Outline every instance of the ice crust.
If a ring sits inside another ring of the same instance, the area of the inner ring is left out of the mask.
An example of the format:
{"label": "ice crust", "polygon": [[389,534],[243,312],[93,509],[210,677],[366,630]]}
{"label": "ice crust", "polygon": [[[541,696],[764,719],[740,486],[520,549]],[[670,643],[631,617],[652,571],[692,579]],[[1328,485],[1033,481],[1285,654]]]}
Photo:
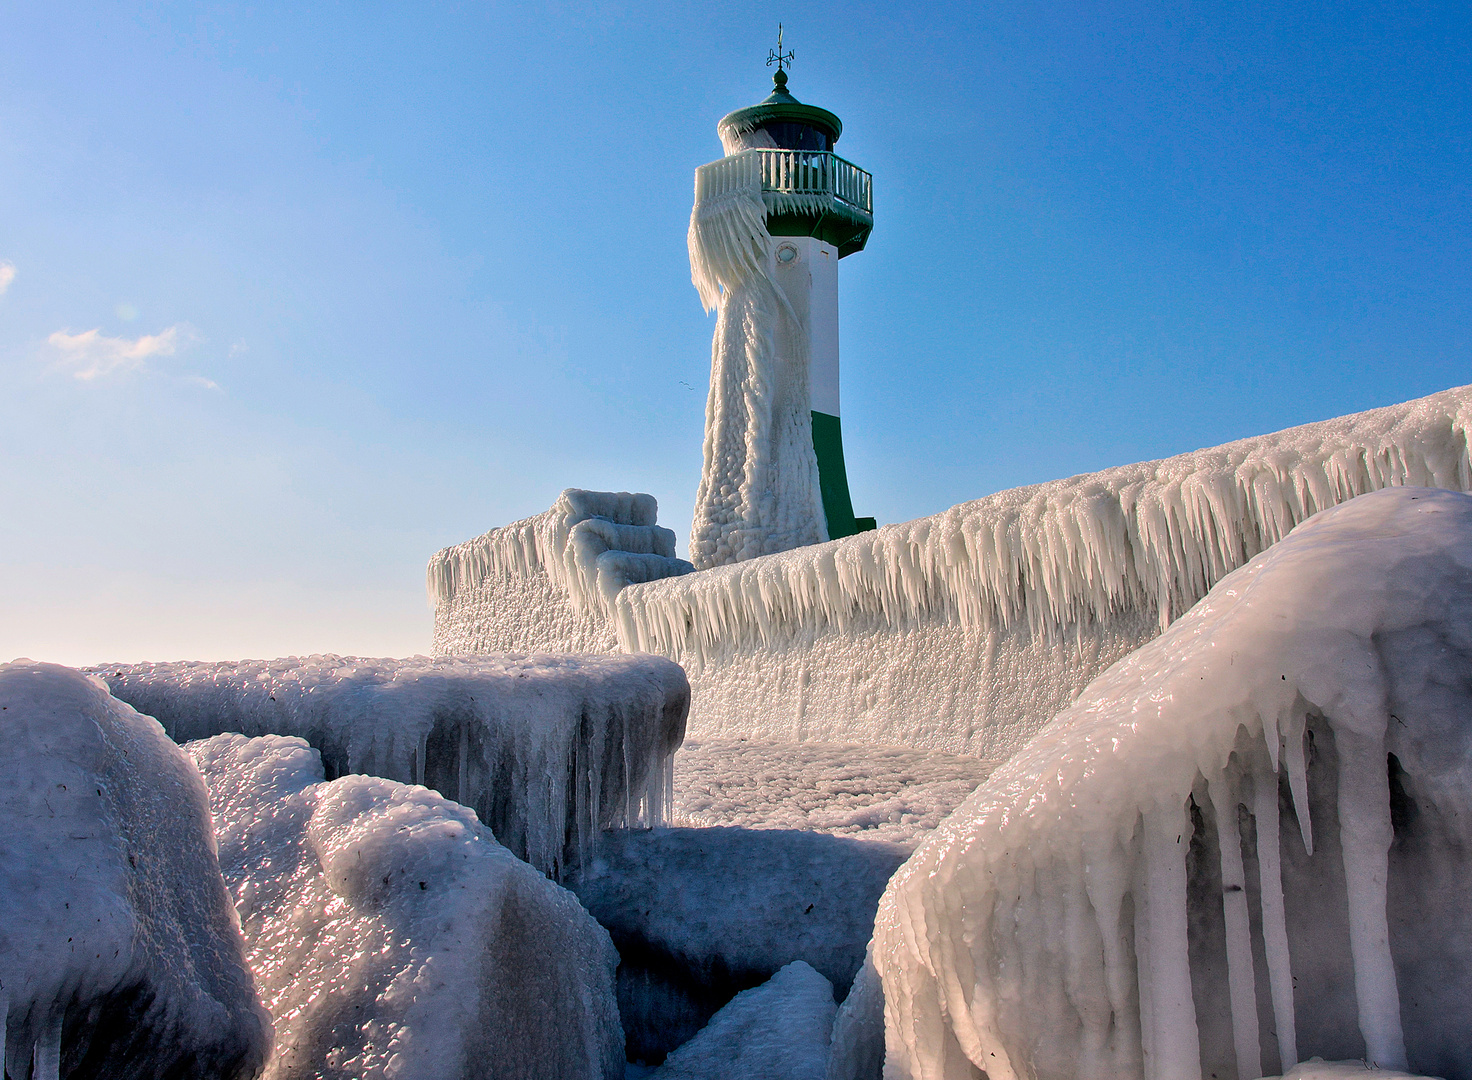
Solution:
{"label": "ice crust", "polygon": [[490,1076],[532,1080],[612,1079],[623,1074],[623,1041],[614,994],[615,952],[608,936],[567,892],[501,847],[470,811],[424,788],[357,774],[326,782],[319,753],[297,737],[229,735],[186,744],[209,782],[223,873],[238,906],[251,964],[276,1025],[277,1045],[263,1080],[446,1080]]}
{"label": "ice crust", "polygon": [[0,743],[4,748],[6,779],[0,790],[0,1037],[8,1077],[53,1080],[65,1075],[147,1080],[157,1077],[248,1078],[256,1075],[271,1048],[271,1024],[256,995],[236,917],[220,876],[204,784],[192,761],[154,721],[113,698],[97,680],[61,666],[21,662],[0,666]]}
{"label": "ice crust", "polygon": [[320,751],[330,776],[361,773],[427,786],[473,809],[504,845],[554,878],[589,849],[600,828],[661,823],[668,812],[670,758],[682,740],[689,701],[689,686],[677,664],[653,656],[547,656],[508,654],[468,658],[363,659],[328,655],[233,663],[188,662],[109,666],[96,669],[117,696],[158,719],[178,742],[224,733],[299,735]]}
{"label": "ice crust", "polygon": [[742,992],[716,1014],[697,1036],[671,1054],[662,1067],[651,1074],[651,1080],[825,1080],[829,1039],[835,1011],[830,983],[819,973],[803,961],[793,961],[760,986]]}
{"label": "ice crust", "polygon": [[742,739],[687,740],[675,756],[673,825],[802,830],[913,845],[940,824],[992,771],[997,763],[962,755],[859,744],[771,742]]}
{"label": "ice crust", "polygon": [[805,832],[711,827],[609,832],[593,865],[568,884],[589,911],[608,930],[620,952],[619,999],[631,1060],[655,1061],[693,1036],[735,993],[760,984],[794,960],[810,964],[843,996],[863,961],[880,895],[891,875],[908,856],[909,846]]}
{"label": "ice crust", "polygon": [[885,994],[886,1077],[1144,1077],[1153,1080],[1258,1076],[1315,1054],[1460,1079],[1472,1075],[1472,934],[1466,929],[1472,726],[1472,498],[1451,492],[1401,487],[1357,498],[1314,517],[1216,587],[1162,635],[1110,669],[987,780],[919,849],[889,884],[876,921],[874,956]]}
{"label": "ice crust", "polygon": [[1296,1066],[1281,1078],[1271,1078],[1271,1080],[1435,1080],[1393,1070],[1383,1070],[1370,1067],[1363,1061],[1326,1062],[1316,1058],[1311,1061]]}
{"label": "ice crust", "polygon": [[619,647],[612,621],[611,598],[626,585],[691,572],[691,563],[676,558],[675,533],[656,524],[657,502],[651,495],[567,489],[546,512],[437,552],[426,569],[430,603],[436,610],[435,652],[453,654],[516,651],[614,652]]}
{"label": "ice crust", "polygon": [[705,427],[702,477],[697,493],[690,543],[691,562],[699,569],[735,563],[823,541],[828,537],[812,435],[810,359],[800,317],[774,276],[773,245],[767,229],[759,162],[738,158],[734,168],[704,180],[698,172],[688,237],[692,279],[706,311],[717,310]]}

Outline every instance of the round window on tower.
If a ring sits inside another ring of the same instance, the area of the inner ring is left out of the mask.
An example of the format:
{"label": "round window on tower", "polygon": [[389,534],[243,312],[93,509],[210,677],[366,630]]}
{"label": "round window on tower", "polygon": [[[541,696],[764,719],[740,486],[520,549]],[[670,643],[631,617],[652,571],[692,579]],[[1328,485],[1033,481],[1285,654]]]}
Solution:
{"label": "round window on tower", "polygon": [[776,259],[779,264],[785,266],[795,263],[798,259],[798,251],[795,246],[788,244],[782,244],[777,250],[776,255]]}

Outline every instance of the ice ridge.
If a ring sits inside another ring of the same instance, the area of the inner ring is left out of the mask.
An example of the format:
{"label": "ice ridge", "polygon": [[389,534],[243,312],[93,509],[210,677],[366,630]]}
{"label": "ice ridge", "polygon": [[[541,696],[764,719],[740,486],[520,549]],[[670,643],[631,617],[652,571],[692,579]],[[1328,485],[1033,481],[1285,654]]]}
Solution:
{"label": "ice ridge", "polygon": [[896,625],[937,613],[979,633],[1021,625],[1047,635],[1097,622],[1126,609],[1149,609],[1165,627],[1224,577],[1320,510],[1376,489],[1407,485],[1472,490],[1468,435],[1472,420],[1472,387],[1461,387],[1405,403],[1166,458],[993,494],[928,517],[843,539],[711,569],[684,578],[631,585],[614,598],[621,648],[702,662],[733,643],[777,646],[807,624],[846,627],[861,617],[876,616]]}

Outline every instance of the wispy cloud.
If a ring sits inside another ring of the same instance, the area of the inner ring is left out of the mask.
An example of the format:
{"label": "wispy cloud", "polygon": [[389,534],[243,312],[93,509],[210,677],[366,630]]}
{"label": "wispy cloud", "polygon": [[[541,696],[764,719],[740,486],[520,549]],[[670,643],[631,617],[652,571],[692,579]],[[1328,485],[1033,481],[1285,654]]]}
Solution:
{"label": "wispy cloud", "polygon": [[4,294],[16,276],[16,269],[12,262],[6,261],[0,261],[0,295]]}
{"label": "wispy cloud", "polygon": [[143,369],[150,357],[171,356],[194,341],[196,337],[192,328],[185,324],[177,324],[153,335],[144,335],[134,339],[104,336],[96,329],[76,334],[59,331],[50,335],[47,342],[58,355],[60,364],[70,369],[75,378],[87,381],[117,373]]}

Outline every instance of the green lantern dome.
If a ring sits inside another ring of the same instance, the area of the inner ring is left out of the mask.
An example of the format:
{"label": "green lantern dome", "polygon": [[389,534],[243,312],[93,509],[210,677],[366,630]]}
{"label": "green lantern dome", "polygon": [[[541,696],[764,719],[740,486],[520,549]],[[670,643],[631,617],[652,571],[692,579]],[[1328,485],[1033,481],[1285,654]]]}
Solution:
{"label": "green lantern dome", "polygon": [[787,91],[788,74],[780,68],[773,75],[775,88],[771,95],[758,104],[733,111],[720,121],[718,130],[724,142],[730,141],[729,135],[741,135],[757,130],[766,130],[772,135],[778,147],[797,150],[831,151],[842,132],[842,123],[834,113],[820,107],[800,102]]}

